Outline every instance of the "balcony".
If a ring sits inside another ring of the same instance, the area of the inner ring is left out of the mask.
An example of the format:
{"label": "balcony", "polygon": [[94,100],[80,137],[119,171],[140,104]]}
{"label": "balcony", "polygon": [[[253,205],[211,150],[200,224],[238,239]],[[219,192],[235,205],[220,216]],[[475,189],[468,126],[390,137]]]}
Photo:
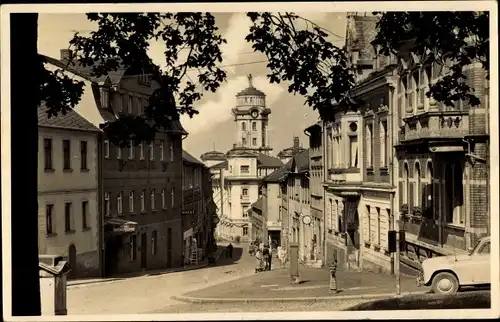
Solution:
{"label": "balcony", "polygon": [[249,195],[240,195],[240,199],[242,203],[248,203],[250,202],[250,198]]}
{"label": "balcony", "polygon": [[443,138],[461,138],[469,133],[469,116],[467,111],[454,110],[456,111],[429,111],[405,118],[404,132],[400,136],[401,141],[409,141],[422,139]]}

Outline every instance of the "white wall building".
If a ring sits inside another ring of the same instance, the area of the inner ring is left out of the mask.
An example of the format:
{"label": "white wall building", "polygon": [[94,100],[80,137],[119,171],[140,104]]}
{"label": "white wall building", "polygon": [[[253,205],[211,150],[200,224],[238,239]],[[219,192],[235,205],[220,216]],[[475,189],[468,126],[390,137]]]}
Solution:
{"label": "white wall building", "polygon": [[61,255],[67,258],[72,269],[71,275],[80,277],[89,276],[101,276],[101,264],[99,238],[101,225],[99,213],[98,190],[98,147],[97,140],[100,131],[73,110],[69,110],[66,115],[48,118],[46,107],[42,106],[38,112],[39,125],[38,180],[39,254]]}

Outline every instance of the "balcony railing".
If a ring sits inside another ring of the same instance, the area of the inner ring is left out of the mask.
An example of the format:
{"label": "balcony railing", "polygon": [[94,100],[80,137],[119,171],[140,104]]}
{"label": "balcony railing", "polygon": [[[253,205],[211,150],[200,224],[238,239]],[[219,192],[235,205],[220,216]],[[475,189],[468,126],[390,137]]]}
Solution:
{"label": "balcony railing", "polygon": [[240,200],[243,202],[249,202],[250,198],[249,195],[240,195]]}
{"label": "balcony railing", "polygon": [[404,119],[405,125],[404,132],[404,136],[399,137],[405,140],[412,140],[424,138],[453,137],[463,137],[469,133],[469,120],[468,113],[463,111],[434,111],[430,112],[426,112],[410,117]]}

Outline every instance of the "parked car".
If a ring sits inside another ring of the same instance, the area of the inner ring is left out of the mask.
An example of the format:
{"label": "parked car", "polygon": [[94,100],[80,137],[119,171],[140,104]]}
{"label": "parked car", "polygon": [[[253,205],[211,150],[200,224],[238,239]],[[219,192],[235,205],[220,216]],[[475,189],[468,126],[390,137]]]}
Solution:
{"label": "parked car", "polygon": [[422,286],[431,286],[433,292],[437,294],[455,294],[462,286],[474,286],[491,285],[490,262],[490,236],[480,239],[469,254],[444,256],[426,259],[422,263],[422,271],[417,278],[417,285]]}

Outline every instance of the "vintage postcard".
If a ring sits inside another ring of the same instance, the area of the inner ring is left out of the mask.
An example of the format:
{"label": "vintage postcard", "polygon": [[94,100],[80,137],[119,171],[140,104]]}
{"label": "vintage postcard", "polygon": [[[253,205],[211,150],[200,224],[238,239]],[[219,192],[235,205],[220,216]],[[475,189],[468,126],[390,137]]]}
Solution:
{"label": "vintage postcard", "polygon": [[33,5],[5,5],[1,7],[1,138],[2,172],[3,310],[6,320],[203,320],[499,317],[498,122],[498,58],[497,7],[493,1],[374,2],[214,3]]}

